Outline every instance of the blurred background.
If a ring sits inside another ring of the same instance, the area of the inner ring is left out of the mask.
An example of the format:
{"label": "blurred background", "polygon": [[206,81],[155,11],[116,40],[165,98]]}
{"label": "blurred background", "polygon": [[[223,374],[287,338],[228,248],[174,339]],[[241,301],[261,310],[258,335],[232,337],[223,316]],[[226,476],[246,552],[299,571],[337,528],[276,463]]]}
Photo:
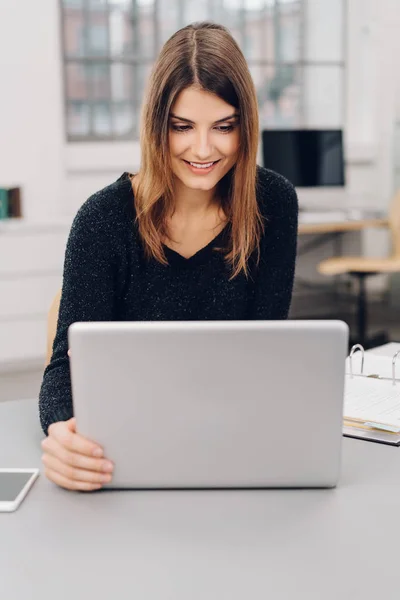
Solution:
{"label": "blurred background", "polygon": [[1,0],[0,11],[0,400],[35,396],[38,392],[46,355],[47,313],[62,282],[62,268],[66,239],[75,213],[90,195],[118,178],[125,171],[135,172],[140,167],[139,124],[141,101],[151,66],[163,43],[178,29],[193,21],[212,20],[228,27],[245,54],[257,91],[260,115],[259,163],[287,175],[297,187],[300,205],[299,254],[291,318],[344,318],[350,325],[353,339],[370,346],[385,340],[400,341],[400,268],[398,262],[400,229],[393,212],[400,183],[400,71],[397,64],[400,56],[400,5],[398,0],[40,0]]}

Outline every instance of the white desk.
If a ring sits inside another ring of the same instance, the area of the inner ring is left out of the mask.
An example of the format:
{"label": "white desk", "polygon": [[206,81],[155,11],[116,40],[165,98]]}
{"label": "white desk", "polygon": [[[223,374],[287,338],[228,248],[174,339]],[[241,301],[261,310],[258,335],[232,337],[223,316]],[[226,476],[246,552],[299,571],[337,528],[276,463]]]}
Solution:
{"label": "white desk", "polygon": [[[0,514],[0,598],[6,600],[80,600],[84,598],[96,600],[132,599],[145,600],[265,600],[351,600],[384,598],[390,600],[398,598],[398,540],[400,536],[400,453],[399,448],[344,438],[342,477],[336,490],[308,490],[124,492],[74,493],[58,488],[41,475],[17,512]],[[12,467],[40,466],[40,441],[43,436],[39,427],[36,401],[3,402],[0,406],[0,464]]]}
{"label": "white desk", "polygon": [[317,234],[340,233],[359,231],[369,228],[388,228],[388,220],[386,216],[377,211],[364,211],[360,209],[347,210],[343,210],[321,211],[311,210],[301,211],[299,214],[299,220],[298,231],[299,235],[310,234]]}

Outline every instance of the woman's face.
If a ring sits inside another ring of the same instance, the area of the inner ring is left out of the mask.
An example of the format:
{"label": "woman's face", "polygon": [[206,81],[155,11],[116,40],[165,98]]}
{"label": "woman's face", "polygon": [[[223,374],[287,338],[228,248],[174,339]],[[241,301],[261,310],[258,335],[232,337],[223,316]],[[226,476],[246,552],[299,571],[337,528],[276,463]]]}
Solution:
{"label": "woman's face", "polygon": [[180,93],[173,105],[169,117],[169,144],[172,169],[175,176],[188,188],[207,191],[212,190],[222,178],[235,164],[238,156],[239,144],[239,115],[237,110],[215,95],[192,86]]}

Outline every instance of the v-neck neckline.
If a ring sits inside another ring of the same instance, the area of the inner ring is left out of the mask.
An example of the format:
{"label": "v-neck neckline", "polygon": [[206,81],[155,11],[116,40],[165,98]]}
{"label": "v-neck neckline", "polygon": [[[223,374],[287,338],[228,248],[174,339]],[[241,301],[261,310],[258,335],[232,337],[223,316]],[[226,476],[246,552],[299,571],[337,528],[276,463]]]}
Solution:
{"label": "v-neck neckline", "polygon": [[[211,253],[217,242],[221,241],[223,244],[228,233],[230,223],[228,222],[216,236],[207,244],[189,257],[185,257],[162,242],[162,246],[166,255],[169,259],[169,263],[181,266],[194,266],[204,261]],[[134,195],[131,183],[131,175],[136,175],[125,171],[120,177],[119,180],[125,180],[130,182],[131,191],[133,198]]]}
{"label": "v-neck neckline", "polygon": [[162,245],[167,256],[169,256],[170,262],[182,265],[190,266],[198,264],[210,254],[214,247],[217,242],[223,239],[228,228],[229,224],[226,224],[218,234],[207,244],[201,248],[189,257],[185,257],[181,254],[167,245],[163,243]]}

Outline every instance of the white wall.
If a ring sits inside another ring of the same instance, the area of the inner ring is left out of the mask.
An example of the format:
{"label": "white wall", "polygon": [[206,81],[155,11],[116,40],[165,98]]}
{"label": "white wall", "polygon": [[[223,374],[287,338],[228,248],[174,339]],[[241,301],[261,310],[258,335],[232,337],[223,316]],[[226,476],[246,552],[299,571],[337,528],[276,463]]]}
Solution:
{"label": "white wall", "polygon": [[[29,223],[0,223],[0,372],[6,368],[13,368],[21,362],[31,365],[43,364],[46,340],[46,311],[61,281],[61,270],[67,225],[47,226],[42,223],[55,219],[64,212],[65,156],[62,98],[62,76],[58,5],[57,0],[43,0],[39,3],[31,0],[0,0],[0,186],[17,185],[22,187],[23,213]],[[28,224],[35,221],[37,226]]]}
{"label": "white wall", "polygon": [[30,0],[0,0],[0,138],[0,185],[21,185],[23,189],[24,213],[28,219],[41,220],[59,214],[62,210],[64,175],[64,144],[61,71],[58,4],[58,0],[42,0],[38,2]]}

